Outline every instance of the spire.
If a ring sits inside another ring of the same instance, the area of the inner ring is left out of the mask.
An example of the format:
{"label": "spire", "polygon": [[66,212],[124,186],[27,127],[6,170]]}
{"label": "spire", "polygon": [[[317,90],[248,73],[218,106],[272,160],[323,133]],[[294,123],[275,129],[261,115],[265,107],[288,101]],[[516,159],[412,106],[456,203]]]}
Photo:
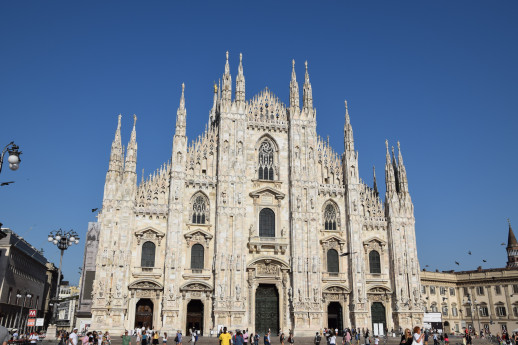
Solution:
{"label": "spire", "polygon": [[292,72],[290,84],[290,107],[293,108],[299,108],[299,89],[298,84],[296,79],[295,66],[295,61],[293,58],[292,63]]}
{"label": "spire", "polygon": [[312,88],[310,83],[308,71],[308,65],[306,60],[305,65],[305,81],[303,89],[303,108],[306,110],[312,110],[313,108],[312,92]]}
{"label": "spire", "polygon": [[379,195],[377,183],[375,167],[373,164],[373,189],[377,197]]}
{"label": "spire", "polygon": [[399,192],[399,183],[398,179],[399,175],[399,169],[398,164],[396,159],[395,154],[394,146],[392,146],[392,164],[394,175],[394,179],[396,188],[396,192],[400,193]]}
{"label": "spire", "polygon": [[396,190],[395,177],[393,167],[393,162],[391,162],[391,157],[389,151],[389,149],[388,140],[385,141],[386,147],[386,158],[385,171],[386,193],[386,202],[392,194],[397,191]]}
{"label": "spire", "polygon": [[229,53],[227,50],[226,55],[225,72],[223,76],[222,91],[222,100],[224,104],[226,104],[230,105],[231,100],[232,86],[231,87],[232,79],[230,74],[229,59]]}
{"label": "spire", "polygon": [[518,266],[518,243],[515,236],[511,226],[510,220],[508,218],[509,227],[508,240],[508,244],[506,249],[508,258],[507,265],[508,268],[517,268]]}
{"label": "spire", "polygon": [[345,120],[344,131],[345,147],[345,151],[348,152],[354,152],[354,145],[353,130],[350,121],[350,117],[349,117],[347,100],[345,100]]}
{"label": "spire", "polygon": [[176,127],[175,135],[178,135],[185,136],[186,124],[186,114],[185,99],[185,95],[184,93],[185,89],[185,85],[186,84],[182,83],[182,91],[179,106],[177,110]]}
{"label": "spire", "polygon": [[407,178],[406,169],[403,162],[403,159],[400,146],[400,142],[398,140],[397,144],[398,148],[398,173],[399,191],[403,193],[408,193],[408,182]]}
{"label": "spire", "polygon": [[518,246],[518,242],[516,238],[512,229],[511,224],[509,219],[507,219],[508,221],[509,226],[508,239],[508,243],[507,248]]}
{"label": "spire", "polygon": [[118,123],[113,142],[112,142],[110,158],[108,171],[122,172],[123,166],[122,161],[123,163],[123,156],[121,140],[121,120],[122,116],[120,113],[118,116]]}
{"label": "spire", "polygon": [[134,113],[133,118],[134,118],[134,122],[130,138],[130,140],[127,146],[126,157],[124,168],[124,172],[131,172],[136,173],[137,148],[136,135],[136,125],[137,117]]}
{"label": "spire", "polygon": [[[236,79],[236,85],[235,98],[237,103],[240,104],[244,104],[245,100],[245,80],[243,72],[242,55],[240,52],[240,60],[238,70],[238,75]],[[227,62],[228,64],[228,59]]]}

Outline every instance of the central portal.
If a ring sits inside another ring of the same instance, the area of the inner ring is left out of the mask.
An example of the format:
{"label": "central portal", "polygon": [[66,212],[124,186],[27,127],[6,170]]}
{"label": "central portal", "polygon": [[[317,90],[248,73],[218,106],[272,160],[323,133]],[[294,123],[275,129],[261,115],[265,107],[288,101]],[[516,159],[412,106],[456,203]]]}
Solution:
{"label": "central portal", "polygon": [[373,331],[373,335],[385,335],[386,323],[386,313],[385,308],[383,304],[379,302],[373,302],[371,308],[371,314]]}
{"label": "central portal", "polygon": [[135,326],[136,328],[140,328],[144,327],[147,328],[152,329],[153,325],[153,302],[149,299],[141,299],[136,303]]}
{"label": "central portal", "polygon": [[342,308],[341,304],[338,302],[331,302],[328,306],[328,327],[333,330],[338,329],[339,334],[341,334],[343,329],[343,325]]}
{"label": "central portal", "polygon": [[266,334],[269,330],[275,335],[277,335],[279,330],[279,295],[276,286],[272,284],[260,284],[256,290],[255,301],[255,332],[261,334]]}
{"label": "central portal", "polygon": [[203,335],[203,326],[204,306],[201,300],[191,300],[187,306],[187,325],[186,330],[188,335],[195,331],[200,331],[200,335]]}

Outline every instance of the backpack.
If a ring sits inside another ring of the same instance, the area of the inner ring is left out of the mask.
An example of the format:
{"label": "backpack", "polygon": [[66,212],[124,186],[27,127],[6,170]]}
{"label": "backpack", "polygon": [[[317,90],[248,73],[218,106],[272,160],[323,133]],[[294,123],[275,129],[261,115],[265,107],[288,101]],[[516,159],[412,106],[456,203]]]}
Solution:
{"label": "backpack", "polygon": [[268,337],[266,333],[264,337],[264,342],[267,343],[268,341]]}
{"label": "backpack", "polygon": [[176,335],[174,339],[175,342],[178,342],[179,338],[178,340],[178,335]]}

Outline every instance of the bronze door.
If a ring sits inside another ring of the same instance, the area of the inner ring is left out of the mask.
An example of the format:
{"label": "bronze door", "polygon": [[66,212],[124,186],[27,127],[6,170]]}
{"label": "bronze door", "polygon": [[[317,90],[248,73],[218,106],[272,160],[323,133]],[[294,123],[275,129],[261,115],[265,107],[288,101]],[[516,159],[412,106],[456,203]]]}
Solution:
{"label": "bronze door", "polygon": [[203,325],[204,307],[203,303],[199,300],[191,300],[187,306],[187,315],[186,319],[187,321],[187,325],[186,329],[187,335],[191,335],[190,331],[200,331],[200,335],[203,335]]}
{"label": "bronze door", "polygon": [[149,299],[140,299],[137,303],[136,307],[135,322],[135,327],[141,328],[142,327],[148,327],[151,329],[153,325],[153,302]]}
{"label": "bronze door", "polygon": [[270,330],[272,334],[277,335],[279,330],[279,295],[275,285],[260,284],[256,291],[255,302],[255,331],[262,336]]}

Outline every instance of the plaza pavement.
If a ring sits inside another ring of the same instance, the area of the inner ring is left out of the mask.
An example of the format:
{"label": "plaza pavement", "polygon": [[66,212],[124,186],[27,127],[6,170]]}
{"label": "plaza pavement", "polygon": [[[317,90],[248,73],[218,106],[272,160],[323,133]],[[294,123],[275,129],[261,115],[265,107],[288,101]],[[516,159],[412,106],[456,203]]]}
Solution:
{"label": "plaza pavement", "polygon": [[[220,345],[216,337],[199,337],[198,341],[196,345]],[[314,337],[295,337],[295,341],[294,345],[314,345]],[[380,340],[379,345],[398,345],[400,338],[398,337],[387,337],[386,343],[382,337]],[[462,345],[462,338],[457,336],[450,336],[450,345]],[[491,345],[492,343],[486,339],[473,339],[473,345]],[[112,335],[112,345],[121,345],[122,343],[120,336]],[[280,345],[279,338],[276,336],[271,338],[271,345]],[[184,337],[181,345],[194,345],[189,342],[190,337]],[[41,345],[51,345],[58,344],[58,341],[43,341]],[[341,345],[342,337],[337,337],[337,345]],[[135,337],[132,337],[131,345],[136,345]],[[172,338],[168,343],[168,345],[175,345]],[[326,345],[325,338],[324,338],[320,345]],[[258,345],[264,345],[262,338]],[[163,345],[161,337],[158,344]],[[433,341],[428,343],[433,345]],[[286,341],[284,345],[289,345]],[[363,345],[363,343],[359,344]],[[444,343],[440,344],[444,345]]]}

